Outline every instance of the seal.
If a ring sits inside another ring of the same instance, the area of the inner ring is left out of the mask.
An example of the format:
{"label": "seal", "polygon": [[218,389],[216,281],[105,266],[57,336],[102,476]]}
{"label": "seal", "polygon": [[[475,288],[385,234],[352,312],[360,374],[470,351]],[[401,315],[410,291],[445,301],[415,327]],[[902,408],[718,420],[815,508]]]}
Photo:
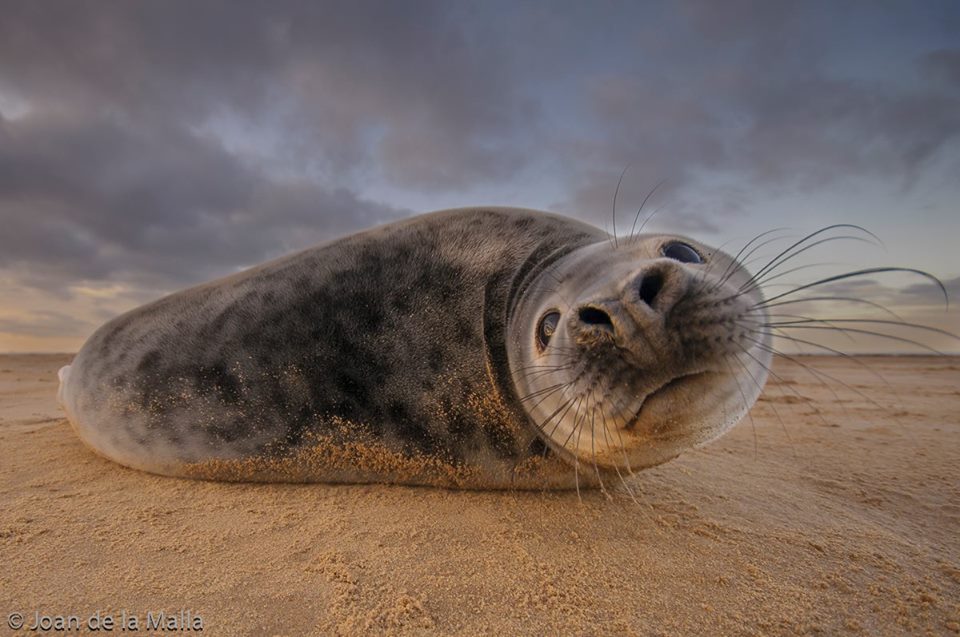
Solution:
{"label": "seal", "polygon": [[661,463],[721,435],[746,413],[763,388],[771,356],[759,289],[739,262],[725,253],[685,237],[649,234],[619,240],[590,225],[544,212],[505,208],[445,210],[382,226],[302,251],[218,280],[180,291],[121,315],[97,329],[62,373],[59,399],[77,435],[97,453],[126,466],[158,474],[234,481],[381,482],[469,488],[580,488]]}

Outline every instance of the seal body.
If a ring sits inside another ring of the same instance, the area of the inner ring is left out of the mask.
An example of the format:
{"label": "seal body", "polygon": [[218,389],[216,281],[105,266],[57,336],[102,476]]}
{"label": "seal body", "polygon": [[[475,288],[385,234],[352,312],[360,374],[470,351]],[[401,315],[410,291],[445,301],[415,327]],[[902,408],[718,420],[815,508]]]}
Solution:
{"label": "seal body", "polygon": [[[130,467],[162,474],[215,479],[269,481],[384,482],[487,488],[545,488],[597,484],[608,475],[661,462],[722,432],[745,412],[760,390],[739,380],[739,396],[726,389],[708,400],[733,350],[669,340],[662,318],[636,315],[638,279],[652,262],[660,269],[660,299],[695,293],[698,273],[733,262],[687,265],[659,254],[661,238],[618,250],[601,230],[563,217],[518,209],[465,209],[424,215],[333,241],[161,299],[119,316],[96,331],[61,375],[60,400],[78,436],[98,453]],[[670,406],[645,399],[676,377],[697,376],[696,382],[674,396],[683,406],[676,414],[694,434],[684,437],[668,426]],[[544,312],[563,316],[542,350]],[[584,323],[584,306],[606,313],[610,325]],[[668,427],[679,442],[656,441],[655,428]],[[638,427],[637,413],[643,403],[652,415]],[[694,419],[710,426],[689,422],[699,400],[707,407]],[[703,334],[701,323],[677,328]],[[733,312],[731,322],[743,324],[747,314]],[[750,345],[737,334],[739,348]]]}

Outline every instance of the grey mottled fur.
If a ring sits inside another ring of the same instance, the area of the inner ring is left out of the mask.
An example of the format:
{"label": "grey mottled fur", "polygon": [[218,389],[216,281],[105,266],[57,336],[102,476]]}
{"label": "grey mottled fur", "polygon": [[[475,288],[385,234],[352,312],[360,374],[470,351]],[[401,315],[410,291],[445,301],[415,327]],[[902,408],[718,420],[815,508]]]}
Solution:
{"label": "grey mottled fur", "polygon": [[[377,228],[288,256],[223,279],[181,291],[127,313],[105,324],[88,340],[72,364],[62,401],[88,442],[104,455],[138,467],[173,474],[180,463],[288,454],[313,433],[326,433],[332,422],[351,422],[398,453],[436,455],[456,464],[493,456],[514,464],[544,451],[510,387],[504,344],[507,315],[530,272],[577,247],[607,239],[601,231],[565,218],[515,209],[466,209],[433,214]],[[484,416],[468,406],[469,394],[491,397],[507,406],[507,412]]]}

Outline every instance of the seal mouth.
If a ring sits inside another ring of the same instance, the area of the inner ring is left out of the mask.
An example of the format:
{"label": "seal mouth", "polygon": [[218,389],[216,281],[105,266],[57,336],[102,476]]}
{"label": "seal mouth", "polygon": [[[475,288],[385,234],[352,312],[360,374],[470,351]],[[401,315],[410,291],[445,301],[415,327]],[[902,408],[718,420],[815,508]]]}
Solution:
{"label": "seal mouth", "polygon": [[663,400],[670,400],[677,394],[679,389],[693,383],[707,382],[720,374],[716,372],[702,371],[679,375],[666,382],[646,395],[643,400],[634,417],[624,426],[624,430],[633,430],[642,419],[652,401],[659,402]]}

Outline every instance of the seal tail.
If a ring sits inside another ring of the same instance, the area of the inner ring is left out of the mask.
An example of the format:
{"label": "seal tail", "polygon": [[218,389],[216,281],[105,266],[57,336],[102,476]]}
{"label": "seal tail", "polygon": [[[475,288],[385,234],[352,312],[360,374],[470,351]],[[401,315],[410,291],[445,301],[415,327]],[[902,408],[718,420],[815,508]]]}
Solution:
{"label": "seal tail", "polygon": [[57,402],[64,406],[64,393],[65,387],[68,381],[71,367],[70,365],[66,365],[58,370],[59,387],[57,394]]}

